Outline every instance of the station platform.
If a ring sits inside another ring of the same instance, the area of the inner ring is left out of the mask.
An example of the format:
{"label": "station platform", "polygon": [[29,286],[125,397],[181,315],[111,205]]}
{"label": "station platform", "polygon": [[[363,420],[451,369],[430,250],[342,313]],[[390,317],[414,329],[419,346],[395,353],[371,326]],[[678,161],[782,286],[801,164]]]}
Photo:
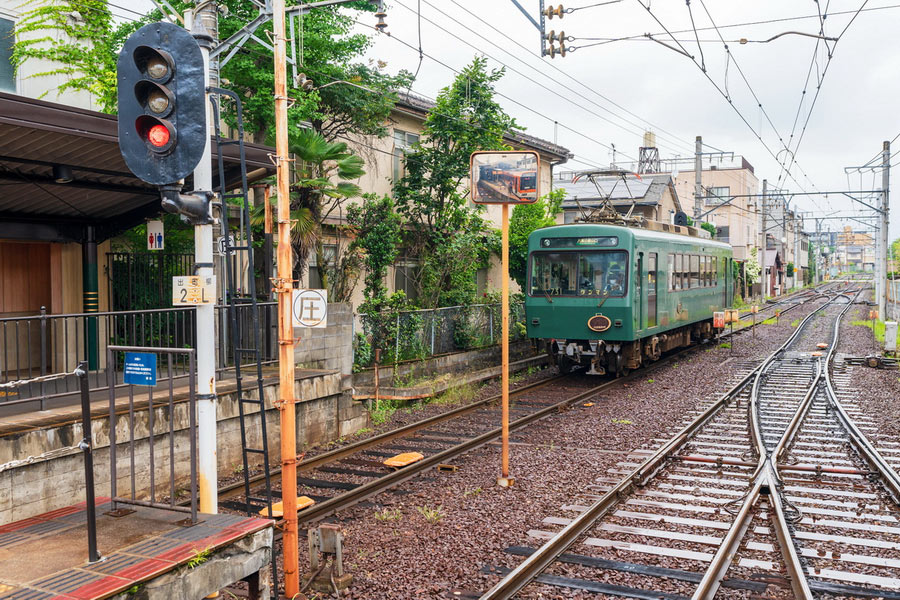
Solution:
{"label": "station platform", "polygon": [[274,521],[227,514],[200,514],[196,525],[183,525],[188,514],[163,509],[126,505],[118,505],[135,511],[122,517],[105,514],[112,508],[108,498],[99,498],[97,502],[97,539],[102,561],[89,563],[85,502],[0,526],[0,600],[89,600],[119,597],[142,590],[142,598],[200,598],[241,580],[248,580],[252,597],[267,599]]}

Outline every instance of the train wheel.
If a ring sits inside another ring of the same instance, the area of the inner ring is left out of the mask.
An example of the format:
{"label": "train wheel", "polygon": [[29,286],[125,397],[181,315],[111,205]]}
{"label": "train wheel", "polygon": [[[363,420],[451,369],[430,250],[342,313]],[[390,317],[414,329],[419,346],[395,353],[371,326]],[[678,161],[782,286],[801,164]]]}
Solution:
{"label": "train wheel", "polygon": [[569,373],[576,364],[568,356],[564,354],[557,355],[557,363],[558,369],[560,374],[565,374]]}

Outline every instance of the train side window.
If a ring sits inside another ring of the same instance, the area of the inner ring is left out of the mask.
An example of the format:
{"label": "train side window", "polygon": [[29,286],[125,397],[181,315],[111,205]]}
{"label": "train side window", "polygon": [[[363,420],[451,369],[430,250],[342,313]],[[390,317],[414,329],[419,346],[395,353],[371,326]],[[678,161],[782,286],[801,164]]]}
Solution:
{"label": "train side window", "polygon": [[682,290],[682,276],[683,254],[676,254],[675,259],[674,290]]}
{"label": "train side window", "polygon": [[713,257],[712,259],[713,263],[713,285],[717,286],[718,284],[718,264],[717,257]]}
{"label": "train side window", "polygon": [[710,257],[705,255],[702,258],[703,284],[704,287],[709,287],[711,279],[710,274]]}
{"label": "train side window", "polygon": [[669,252],[667,260],[667,289],[670,291],[674,290],[674,254],[670,253]]}
{"label": "train side window", "polygon": [[690,274],[691,280],[690,287],[693,288],[699,287],[700,283],[700,259],[699,255],[691,255]]}

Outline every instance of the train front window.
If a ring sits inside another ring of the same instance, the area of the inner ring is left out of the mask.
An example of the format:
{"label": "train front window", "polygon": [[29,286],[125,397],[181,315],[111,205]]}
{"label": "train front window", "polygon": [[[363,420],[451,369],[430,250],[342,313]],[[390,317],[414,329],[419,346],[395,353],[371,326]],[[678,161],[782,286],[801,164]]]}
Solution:
{"label": "train front window", "polygon": [[536,175],[532,173],[521,174],[520,181],[520,191],[534,191],[536,184]]}
{"label": "train front window", "polygon": [[530,290],[530,295],[562,295],[575,296],[618,297],[625,296],[627,291],[627,253],[623,251],[597,251],[593,252],[538,252],[532,254]]}

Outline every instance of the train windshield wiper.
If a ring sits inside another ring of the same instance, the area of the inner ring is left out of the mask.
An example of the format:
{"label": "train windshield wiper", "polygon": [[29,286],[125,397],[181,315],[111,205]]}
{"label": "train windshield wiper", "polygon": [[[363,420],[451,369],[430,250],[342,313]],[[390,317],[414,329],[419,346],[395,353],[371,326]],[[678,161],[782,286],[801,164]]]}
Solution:
{"label": "train windshield wiper", "polygon": [[602,306],[608,298],[609,296],[609,291],[607,290],[602,291],[604,297],[600,301],[597,306],[599,308],[603,307]]}
{"label": "train windshield wiper", "polygon": [[546,289],[541,288],[541,290],[544,294],[548,301],[548,303],[552,303],[553,302],[550,295],[549,294]]}

